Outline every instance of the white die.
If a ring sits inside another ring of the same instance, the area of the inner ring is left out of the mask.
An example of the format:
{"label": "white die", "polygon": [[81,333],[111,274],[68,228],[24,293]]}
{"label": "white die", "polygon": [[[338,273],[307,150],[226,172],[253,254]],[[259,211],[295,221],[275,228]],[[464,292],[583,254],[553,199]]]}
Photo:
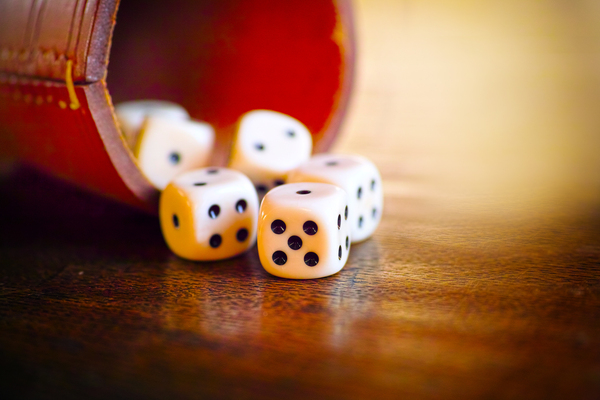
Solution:
{"label": "white die", "polygon": [[166,119],[181,120],[186,120],[190,118],[188,112],[181,106],[173,102],[157,100],[137,100],[119,103],[115,105],[115,113],[124,136],[130,147],[134,146],[139,132],[146,118],[151,115],[161,117]]}
{"label": "white die", "polygon": [[337,186],[320,183],[298,183],[279,186],[267,193],[261,204],[259,220],[257,242],[260,261],[265,270],[275,276],[294,279],[308,279],[325,277],[339,272],[347,261],[351,243],[350,228],[345,218],[348,202],[346,193]]}
{"label": "white die", "polygon": [[312,136],[308,129],[299,121],[287,115],[278,112],[266,110],[254,110],[243,115],[238,124],[236,135],[232,149],[229,166],[242,172],[251,179],[260,195],[264,195],[269,189],[284,183],[288,173],[303,162],[309,159],[312,151]]}
{"label": "white die", "polygon": [[364,157],[356,155],[326,154],[318,154],[292,172],[288,178],[288,182],[322,182],[336,185],[345,190],[349,198],[349,221],[352,228],[352,242],[356,243],[364,240],[371,236],[379,224],[383,208],[383,196],[381,176],[375,165]]}
{"label": "white die", "polygon": [[229,258],[242,253],[251,247],[256,239],[257,218],[259,207],[257,195],[253,185],[249,179],[239,172],[225,168],[205,168],[184,173],[173,180],[161,194],[159,205],[159,217],[163,235],[170,249],[180,257],[193,260],[215,260]]}
{"label": "white die", "polygon": [[215,136],[213,128],[209,124],[190,120],[174,120],[153,116],[146,118],[134,149],[134,155],[142,172],[155,187],[161,190],[176,176],[187,171],[207,166],[213,149]]}

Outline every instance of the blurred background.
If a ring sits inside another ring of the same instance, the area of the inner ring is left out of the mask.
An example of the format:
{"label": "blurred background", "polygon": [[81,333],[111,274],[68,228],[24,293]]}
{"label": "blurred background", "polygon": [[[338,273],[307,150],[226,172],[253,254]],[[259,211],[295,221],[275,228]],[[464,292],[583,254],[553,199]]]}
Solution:
{"label": "blurred background", "polygon": [[465,211],[491,213],[530,210],[540,205],[568,207],[594,204],[600,196],[600,41],[600,3],[592,0],[559,0],[537,1],[507,0],[356,0],[354,4],[358,43],[357,76],[354,95],[337,151],[358,151],[379,161],[386,175],[388,194],[429,199],[444,207],[453,206]]}

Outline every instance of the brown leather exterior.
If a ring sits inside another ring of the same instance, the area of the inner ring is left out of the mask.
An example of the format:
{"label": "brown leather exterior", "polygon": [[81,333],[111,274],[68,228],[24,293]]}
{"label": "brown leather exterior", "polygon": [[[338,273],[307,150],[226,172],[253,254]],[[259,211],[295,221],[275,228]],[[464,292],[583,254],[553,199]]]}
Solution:
{"label": "brown leather exterior", "polygon": [[157,193],[139,171],[118,130],[109,93],[104,82],[108,63],[109,43],[114,25],[118,2],[114,0],[60,0],[51,2],[43,0],[5,0],[0,3],[0,154],[14,156],[54,175],[76,183],[80,186],[123,202],[151,211],[155,209]]}
{"label": "brown leather exterior", "polygon": [[8,73],[64,81],[65,77],[67,60],[73,60],[73,78],[75,82],[94,82],[104,78],[106,71],[109,39],[118,3],[116,0],[3,0],[0,3],[0,70]]}

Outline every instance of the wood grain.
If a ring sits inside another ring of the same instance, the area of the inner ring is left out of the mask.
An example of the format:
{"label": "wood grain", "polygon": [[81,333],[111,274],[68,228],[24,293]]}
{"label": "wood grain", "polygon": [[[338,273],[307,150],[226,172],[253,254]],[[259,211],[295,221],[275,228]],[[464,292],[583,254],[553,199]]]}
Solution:
{"label": "wood grain", "polygon": [[[592,103],[599,93],[595,84],[598,72],[582,61],[598,57],[596,28],[587,2],[518,6],[517,2],[367,1],[356,2],[360,46],[358,91],[336,150],[367,154],[381,168],[385,189],[384,220],[373,238],[352,248],[347,267],[330,278],[294,282],[269,276],[259,264],[256,249],[236,259],[211,263],[187,262],[172,255],[164,245],[156,219],[92,196],[21,167],[0,182],[0,362],[2,391],[16,398],[161,398],[500,399],[597,399],[600,392],[600,212],[597,159],[588,156],[598,148],[598,120]],[[484,44],[501,46],[479,55]],[[491,97],[479,96],[481,85]]]}

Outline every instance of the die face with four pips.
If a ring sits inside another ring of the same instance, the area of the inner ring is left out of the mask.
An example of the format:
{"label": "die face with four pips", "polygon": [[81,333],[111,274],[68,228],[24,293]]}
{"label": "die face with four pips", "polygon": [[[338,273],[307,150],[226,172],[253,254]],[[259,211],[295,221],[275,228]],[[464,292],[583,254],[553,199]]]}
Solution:
{"label": "die face with four pips", "polygon": [[207,261],[224,259],[236,256],[247,250],[256,242],[257,219],[259,207],[257,195],[253,185],[249,179],[239,172],[225,168],[205,168],[181,174],[170,183],[161,194],[159,205],[159,215],[162,232],[169,248],[180,257],[192,260]]}
{"label": "die face with four pips", "polygon": [[155,116],[151,116],[146,118],[134,149],[134,155],[142,172],[155,187],[160,190],[164,189],[171,180],[181,173],[209,165],[214,143],[215,135],[213,128],[207,123],[189,120],[176,120]]}
{"label": "die face with four pips", "polygon": [[283,185],[273,189],[263,199],[260,210],[257,241],[260,262],[267,272],[279,277],[295,279],[308,279],[325,277],[339,272],[345,265],[349,254],[351,239],[350,226],[346,217],[348,208],[348,199],[345,191],[333,185],[320,183],[298,183]]}
{"label": "die face with four pips", "polygon": [[246,174],[254,183],[258,193],[261,197],[269,190],[284,183],[288,173],[303,162],[309,159],[312,151],[312,137],[310,131],[299,121],[290,116],[278,112],[267,110],[254,110],[243,115],[238,124],[230,159],[229,166]]}
{"label": "die face with four pips", "polygon": [[364,240],[371,236],[379,224],[383,208],[383,196],[381,176],[375,165],[364,157],[356,155],[326,154],[319,154],[302,164],[289,175],[288,182],[319,182],[332,184],[340,187],[345,190],[349,198],[349,215],[348,220],[352,228],[352,241],[356,243]]}

